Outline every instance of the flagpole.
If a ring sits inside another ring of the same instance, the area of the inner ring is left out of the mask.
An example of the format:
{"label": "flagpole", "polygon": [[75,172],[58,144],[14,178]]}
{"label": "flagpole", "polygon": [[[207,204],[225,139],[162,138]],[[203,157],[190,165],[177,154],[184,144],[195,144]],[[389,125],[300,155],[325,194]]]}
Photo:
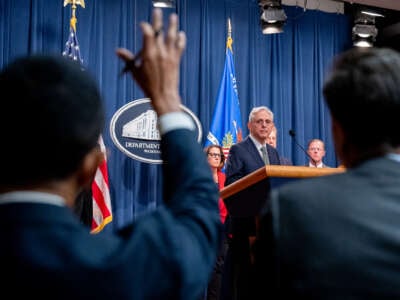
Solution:
{"label": "flagpole", "polygon": [[234,144],[242,140],[242,125],[236,78],[233,60],[233,55],[232,46],[233,42],[231,21],[228,17],[227,24],[227,32],[225,65],[218,92],[212,119],[205,146],[213,144],[222,146],[225,156],[227,157],[230,147]]}
{"label": "flagpole", "polygon": [[[103,230],[106,225],[111,222],[113,218],[112,211],[109,184],[106,150],[103,139],[101,133],[97,142],[104,155],[104,160],[98,167],[95,174],[94,180],[92,181],[90,198],[91,208],[86,208],[91,210],[91,233],[97,233]],[[65,49],[63,55],[75,61],[79,61],[82,65],[83,61],[81,57],[79,45],[76,32],[76,22],[77,24],[76,11],[78,5],[85,9],[85,4],[84,0],[64,0],[64,7],[70,4],[72,11],[69,30],[70,32],[68,40],[65,45]]]}
{"label": "flagpole", "polygon": [[227,25],[228,27],[228,34],[227,36],[226,47],[228,50],[228,47],[233,54],[232,45],[233,42],[232,37],[232,30],[231,21],[229,17],[228,19]]}
{"label": "flagpole", "polygon": [[228,38],[231,38],[232,32],[231,21],[229,17],[228,19]]}
{"label": "flagpole", "polygon": [[76,33],[76,22],[77,24],[76,11],[78,5],[79,5],[83,8],[85,8],[85,4],[84,0],[64,0],[64,7],[68,5],[69,4],[71,4],[71,10],[72,12],[70,20],[70,32],[68,41],[67,41],[65,50],[63,53],[64,56],[68,56],[70,58],[74,60],[79,60],[82,65],[83,61],[80,53],[79,46],[79,45]]}
{"label": "flagpole", "polygon": [[77,5],[79,5],[83,8],[85,8],[85,4],[84,0],[64,0],[64,7],[68,5],[69,4],[71,4],[71,8],[72,14],[70,21],[70,25],[74,30],[76,33],[76,25],[77,21],[76,14]]}

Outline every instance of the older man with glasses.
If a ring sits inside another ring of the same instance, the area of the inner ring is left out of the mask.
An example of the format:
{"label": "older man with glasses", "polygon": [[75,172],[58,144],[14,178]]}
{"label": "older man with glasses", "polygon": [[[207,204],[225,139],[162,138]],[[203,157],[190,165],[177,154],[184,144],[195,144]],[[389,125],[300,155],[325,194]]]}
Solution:
{"label": "older man with glasses", "polygon": [[[269,179],[267,178],[236,194],[226,199],[225,199],[231,220],[231,232],[232,238],[229,245],[228,256],[225,265],[232,268],[225,273],[229,278],[231,294],[223,299],[253,299],[255,295],[253,295],[252,280],[251,276],[252,270],[252,259],[250,255],[250,247],[255,238],[256,226],[256,216],[261,208],[267,200],[270,187]],[[230,149],[226,165],[226,177],[225,186],[229,185],[262,167],[268,164],[280,165],[279,155],[276,149],[270,145],[265,143],[274,126],[274,116],[272,111],[266,106],[260,106],[252,109],[249,115],[248,124],[249,135],[243,141],[233,145]]]}
{"label": "older man with glasses", "polygon": [[324,165],[323,159],[326,153],[325,148],[324,142],[322,140],[318,139],[311,139],[308,144],[307,153],[309,157],[309,161],[307,165],[307,166],[311,167],[320,168],[327,168],[331,167],[325,164]]}

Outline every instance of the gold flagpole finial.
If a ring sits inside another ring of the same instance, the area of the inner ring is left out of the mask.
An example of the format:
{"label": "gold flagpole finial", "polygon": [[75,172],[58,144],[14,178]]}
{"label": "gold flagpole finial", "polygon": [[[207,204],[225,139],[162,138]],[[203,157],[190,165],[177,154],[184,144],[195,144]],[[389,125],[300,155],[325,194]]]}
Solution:
{"label": "gold flagpole finial", "polygon": [[76,5],[79,5],[83,7],[84,8],[85,8],[85,4],[84,0],[64,0],[64,7],[69,4],[71,4],[73,5],[71,6],[76,8]]}
{"label": "gold flagpole finial", "polygon": [[228,19],[228,23],[227,21],[228,29],[228,34],[226,47],[230,49],[232,52],[232,43],[233,41],[231,35],[232,37],[232,30],[231,21],[229,17]]}
{"label": "gold flagpole finial", "polygon": [[84,8],[85,8],[85,4],[84,0],[64,0],[64,7],[71,3],[72,7],[72,15],[70,21],[70,25],[76,32],[76,25],[77,21],[76,14],[77,5],[79,5]]}

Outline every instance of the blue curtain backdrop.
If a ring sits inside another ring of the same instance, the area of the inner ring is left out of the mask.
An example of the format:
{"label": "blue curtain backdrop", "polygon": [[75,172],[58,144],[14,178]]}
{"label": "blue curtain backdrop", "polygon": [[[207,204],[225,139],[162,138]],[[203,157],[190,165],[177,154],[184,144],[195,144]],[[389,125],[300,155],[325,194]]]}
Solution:
{"label": "blue curtain backdrop", "polygon": [[[166,14],[176,10],[179,16],[181,29],[187,33],[188,42],[181,70],[181,93],[184,104],[196,114],[203,126],[203,145],[210,125],[222,73],[224,68],[228,17],[232,22],[233,51],[244,134],[248,133],[246,125],[249,112],[253,106],[267,105],[273,110],[278,131],[278,149],[282,156],[289,157],[297,165],[305,165],[307,156],[293,143],[287,131],[295,129],[298,142],[305,147],[310,138],[322,138],[326,143],[327,152],[325,162],[333,167],[339,164],[335,155],[330,128],[330,118],[321,93],[321,86],[334,55],[351,46],[351,25],[348,18],[343,15],[312,10],[304,11],[301,7],[284,6],[288,19],[283,33],[274,35],[262,35],[259,23],[259,11],[257,0],[177,0],[177,9],[165,9]],[[115,55],[115,47],[122,46],[137,51],[141,46],[140,20],[150,20],[152,8],[151,0],[85,0],[86,9],[77,6],[77,35],[80,43],[84,66],[97,78],[104,97],[108,124],[103,136],[109,153],[108,164],[114,220],[107,230],[115,229],[152,210],[162,203],[161,194],[161,166],[138,162],[126,156],[115,147],[111,140],[108,125],[114,113],[124,104],[145,96],[128,76],[120,77],[119,72],[123,67]],[[71,7],[63,7],[63,0],[0,0],[0,68],[19,55],[38,53],[61,53],[68,38]]]}

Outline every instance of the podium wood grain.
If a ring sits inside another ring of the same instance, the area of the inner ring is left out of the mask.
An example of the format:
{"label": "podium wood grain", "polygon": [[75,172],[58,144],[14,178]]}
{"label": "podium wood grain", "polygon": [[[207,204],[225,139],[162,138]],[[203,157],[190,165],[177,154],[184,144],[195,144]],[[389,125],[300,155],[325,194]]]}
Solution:
{"label": "podium wood grain", "polygon": [[322,176],[339,173],[345,172],[347,170],[343,167],[335,168],[315,168],[303,166],[270,165],[267,165],[251,173],[237,181],[223,188],[220,192],[220,196],[224,199],[235,194],[256,183],[268,177],[293,178],[304,178]]}

